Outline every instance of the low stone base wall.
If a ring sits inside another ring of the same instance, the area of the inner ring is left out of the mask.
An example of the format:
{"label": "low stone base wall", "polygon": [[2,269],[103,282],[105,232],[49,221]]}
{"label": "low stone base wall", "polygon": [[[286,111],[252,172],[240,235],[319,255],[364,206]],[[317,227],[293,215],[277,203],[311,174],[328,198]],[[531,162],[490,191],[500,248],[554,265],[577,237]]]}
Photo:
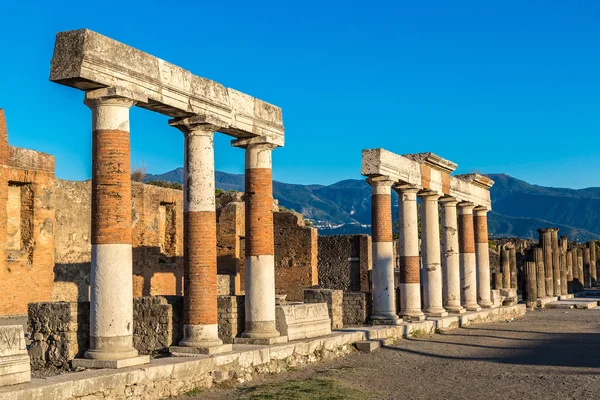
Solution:
{"label": "low stone base wall", "polygon": [[[50,368],[69,368],[69,361],[82,356],[89,347],[89,302],[47,302],[45,303],[30,303],[28,320],[31,343],[29,351],[33,369]],[[178,344],[183,337],[183,296],[150,296],[133,299],[134,321],[133,337],[134,347],[143,355],[167,353],[170,346]],[[234,337],[240,334],[244,328],[244,296],[218,296],[219,312],[219,334],[224,343],[232,343]]]}
{"label": "low stone base wall", "polygon": [[323,303],[304,303],[300,304],[281,305],[276,307],[276,323],[277,329],[282,336],[287,336],[289,341],[300,339],[312,338],[331,334],[331,321],[329,317],[327,304]]}
{"label": "low stone base wall", "polygon": [[328,305],[329,315],[332,322],[332,329],[338,329],[344,327],[361,325],[369,321],[372,305],[371,300],[372,296],[370,292],[351,292],[338,290],[324,289],[305,289],[304,294],[304,303],[325,303]]}
{"label": "low stone base wall", "polygon": [[22,325],[11,325],[7,326],[0,326],[0,387],[5,386],[14,385],[30,381],[31,377],[31,370],[29,358],[26,349],[24,331]]}
{"label": "low stone base wall", "polygon": [[437,329],[449,329],[454,326],[469,324],[476,322],[490,322],[510,319],[524,314],[526,309],[524,304],[468,313],[462,315],[425,321],[420,323],[406,323],[396,326],[367,327],[338,331],[328,336],[263,347],[243,345],[234,345],[234,352],[210,356],[154,359],[150,364],[118,370],[87,371],[34,380],[30,383],[8,388],[0,388],[0,400],[58,399],[140,399],[151,400],[180,395],[196,388],[207,388],[216,383],[233,380],[239,383],[252,379],[255,374],[280,372],[296,366],[333,358],[353,352],[353,344],[359,341],[374,339],[398,339],[408,336],[418,328],[432,333]]}

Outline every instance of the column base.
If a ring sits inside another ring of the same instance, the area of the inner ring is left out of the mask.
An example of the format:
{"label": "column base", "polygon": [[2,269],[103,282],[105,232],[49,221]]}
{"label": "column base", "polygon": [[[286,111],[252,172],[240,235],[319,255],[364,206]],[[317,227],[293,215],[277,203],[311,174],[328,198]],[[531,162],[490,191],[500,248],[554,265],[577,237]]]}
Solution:
{"label": "column base", "polygon": [[444,308],[446,309],[446,311],[450,314],[463,314],[467,311],[461,306],[448,306]]}
{"label": "column base", "polygon": [[465,305],[466,312],[467,311],[481,311],[481,307],[477,304],[473,304],[475,305]]}
{"label": "column base", "polygon": [[170,346],[169,350],[172,356],[188,356],[210,355],[228,352],[232,351],[232,344],[221,344],[219,345],[215,345],[208,347],[199,347],[177,346]]}
{"label": "column base", "polygon": [[490,300],[482,300],[479,302],[479,306],[483,308],[493,308],[494,303]]}
{"label": "column base", "polygon": [[392,316],[380,316],[382,315],[375,316],[371,316],[370,321],[373,326],[382,325],[398,325],[400,324],[404,321],[396,315],[394,313],[392,318]]}
{"label": "column base", "polygon": [[448,312],[445,309],[441,308],[442,309],[437,309],[425,310],[424,312],[427,317],[436,317],[434,318],[444,317],[448,316]]}
{"label": "column base", "polygon": [[419,322],[427,320],[425,315],[422,311],[418,310],[412,310],[410,311],[405,311],[402,315],[403,319],[407,322]]}
{"label": "column base", "polygon": [[248,338],[244,337],[238,338],[234,338],[234,344],[239,344],[262,345],[266,345],[279,344],[288,342],[288,336],[277,336],[279,337],[263,338]]}
{"label": "column base", "polygon": [[149,363],[150,359],[149,355],[143,355],[131,358],[115,360],[90,359],[86,358],[82,359],[80,358],[71,360],[72,368],[97,369],[117,369],[140,365]]}

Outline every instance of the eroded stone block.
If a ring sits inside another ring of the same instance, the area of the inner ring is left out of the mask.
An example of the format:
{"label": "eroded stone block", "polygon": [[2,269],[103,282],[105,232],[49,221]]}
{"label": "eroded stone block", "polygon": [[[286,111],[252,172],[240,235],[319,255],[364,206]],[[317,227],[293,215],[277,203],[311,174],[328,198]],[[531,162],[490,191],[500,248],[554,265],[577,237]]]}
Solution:
{"label": "eroded stone block", "polygon": [[29,358],[26,348],[23,327],[19,325],[9,326],[0,326],[0,387],[27,382],[31,380]]}
{"label": "eroded stone block", "polygon": [[327,335],[331,333],[331,321],[329,317],[328,308],[326,303],[307,303],[303,304],[298,304],[278,306],[276,309],[276,322],[277,328],[282,335],[287,335],[289,340],[294,340]]}

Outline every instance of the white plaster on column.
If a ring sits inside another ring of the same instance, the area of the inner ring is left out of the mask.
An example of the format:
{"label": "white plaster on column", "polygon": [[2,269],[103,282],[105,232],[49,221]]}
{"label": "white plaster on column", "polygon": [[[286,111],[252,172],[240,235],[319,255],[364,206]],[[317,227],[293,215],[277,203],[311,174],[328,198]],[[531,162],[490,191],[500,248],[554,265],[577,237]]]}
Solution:
{"label": "white plaster on column", "polygon": [[184,210],[192,212],[211,211],[215,212],[215,181],[214,158],[214,132],[203,130],[193,130],[188,133],[185,138],[184,183]]}
{"label": "white plaster on column", "polygon": [[113,130],[130,131],[130,124],[129,109],[135,104],[134,100],[118,97],[106,97],[102,98],[96,98],[92,99],[86,98],[84,102],[92,111],[92,130]]}
{"label": "white plaster on column", "polygon": [[179,346],[200,347],[208,347],[222,345],[222,340],[218,336],[218,324],[205,324],[203,325],[184,325],[184,339],[180,342]]}
{"label": "white plaster on column", "polygon": [[107,337],[128,336],[133,334],[133,303],[132,280],[132,246],[128,244],[103,244],[99,245],[92,245],[91,258],[91,293],[90,316],[90,333],[92,337]]}
{"label": "white plaster on column", "polygon": [[460,253],[460,260],[462,272],[461,275],[461,281],[463,305],[467,311],[479,311],[480,308],[477,302],[477,290],[476,267],[476,260],[475,253]]}
{"label": "white plaster on column", "polygon": [[397,320],[394,287],[394,270],[393,247],[393,242],[372,242],[373,266],[372,272],[373,288],[373,315],[370,317],[374,320]]}
{"label": "white plaster on column", "polygon": [[478,302],[481,307],[490,308],[494,305],[491,299],[490,272],[489,259],[489,246],[487,242],[485,243],[475,243],[477,271],[477,284]]}
{"label": "white plaster on column", "polygon": [[[399,256],[406,256],[419,257],[418,217],[416,195],[418,188],[395,188],[399,196],[399,217],[398,222],[400,227],[397,252]],[[421,309],[421,304],[420,283],[400,283],[400,315],[413,320],[423,319],[424,315]]]}
{"label": "white plaster on column", "polygon": [[461,300],[460,263],[458,250],[459,246],[457,218],[457,212],[456,208],[457,202],[455,199],[442,199],[442,215],[441,217],[442,223],[441,258],[442,264],[444,294],[443,301],[444,308],[452,313],[461,313],[465,311],[461,304]]}
{"label": "white plaster on column", "polygon": [[430,316],[437,317],[442,317],[448,315],[442,305],[442,278],[440,248],[440,239],[439,224],[438,203],[439,195],[435,194],[427,194],[422,196],[422,204],[421,208],[422,214],[421,222],[422,226],[421,232],[422,236],[422,258],[424,278],[424,299],[425,313]]}
{"label": "white plaster on column", "polygon": [[261,168],[272,169],[272,153],[273,145],[269,144],[249,144],[246,149],[245,154],[245,168],[248,169]]}
{"label": "white plaster on column", "polygon": [[[273,322],[273,330],[275,323],[275,288],[274,265],[274,255],[245,256],[245,292],[246,296],[245,309],[245,320],[254,324],[258,323]],[[280,335],[276,330],[269,332],[263,332],[268,336],[261,337],[275,337]]]}

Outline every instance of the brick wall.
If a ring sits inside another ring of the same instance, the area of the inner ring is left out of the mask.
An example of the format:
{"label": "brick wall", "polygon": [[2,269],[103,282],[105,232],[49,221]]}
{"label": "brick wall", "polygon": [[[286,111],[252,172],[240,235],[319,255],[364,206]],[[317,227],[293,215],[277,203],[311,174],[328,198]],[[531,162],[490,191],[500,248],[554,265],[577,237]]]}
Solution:
{"label": "brick wall", "polygon": [[342,310],[343,316],[343,327],[361,325],[367,323],[371,314],[372,300],[371,293],[357,292],[343,292]]}
{"label": "brick wall", "polygon": [[[0,315],[23,315],[27,313],[27,303],[32,302],[49,300],[52,291],[54,256],[54,157],[40,152],[8,146],[4,113],[0,110],[0,244]],[[8,203],[9,185],[13,194],[11,235],[14,243],[8,248]]]}
{"label": "brick wall", "polygon": [[319,287],[325,289],[334,289],[348,291],[369,291],[369,272],[372,267],[371,237],[368,235],[336,235],[334,236],[323,236],[318,238],[318,257]]}

